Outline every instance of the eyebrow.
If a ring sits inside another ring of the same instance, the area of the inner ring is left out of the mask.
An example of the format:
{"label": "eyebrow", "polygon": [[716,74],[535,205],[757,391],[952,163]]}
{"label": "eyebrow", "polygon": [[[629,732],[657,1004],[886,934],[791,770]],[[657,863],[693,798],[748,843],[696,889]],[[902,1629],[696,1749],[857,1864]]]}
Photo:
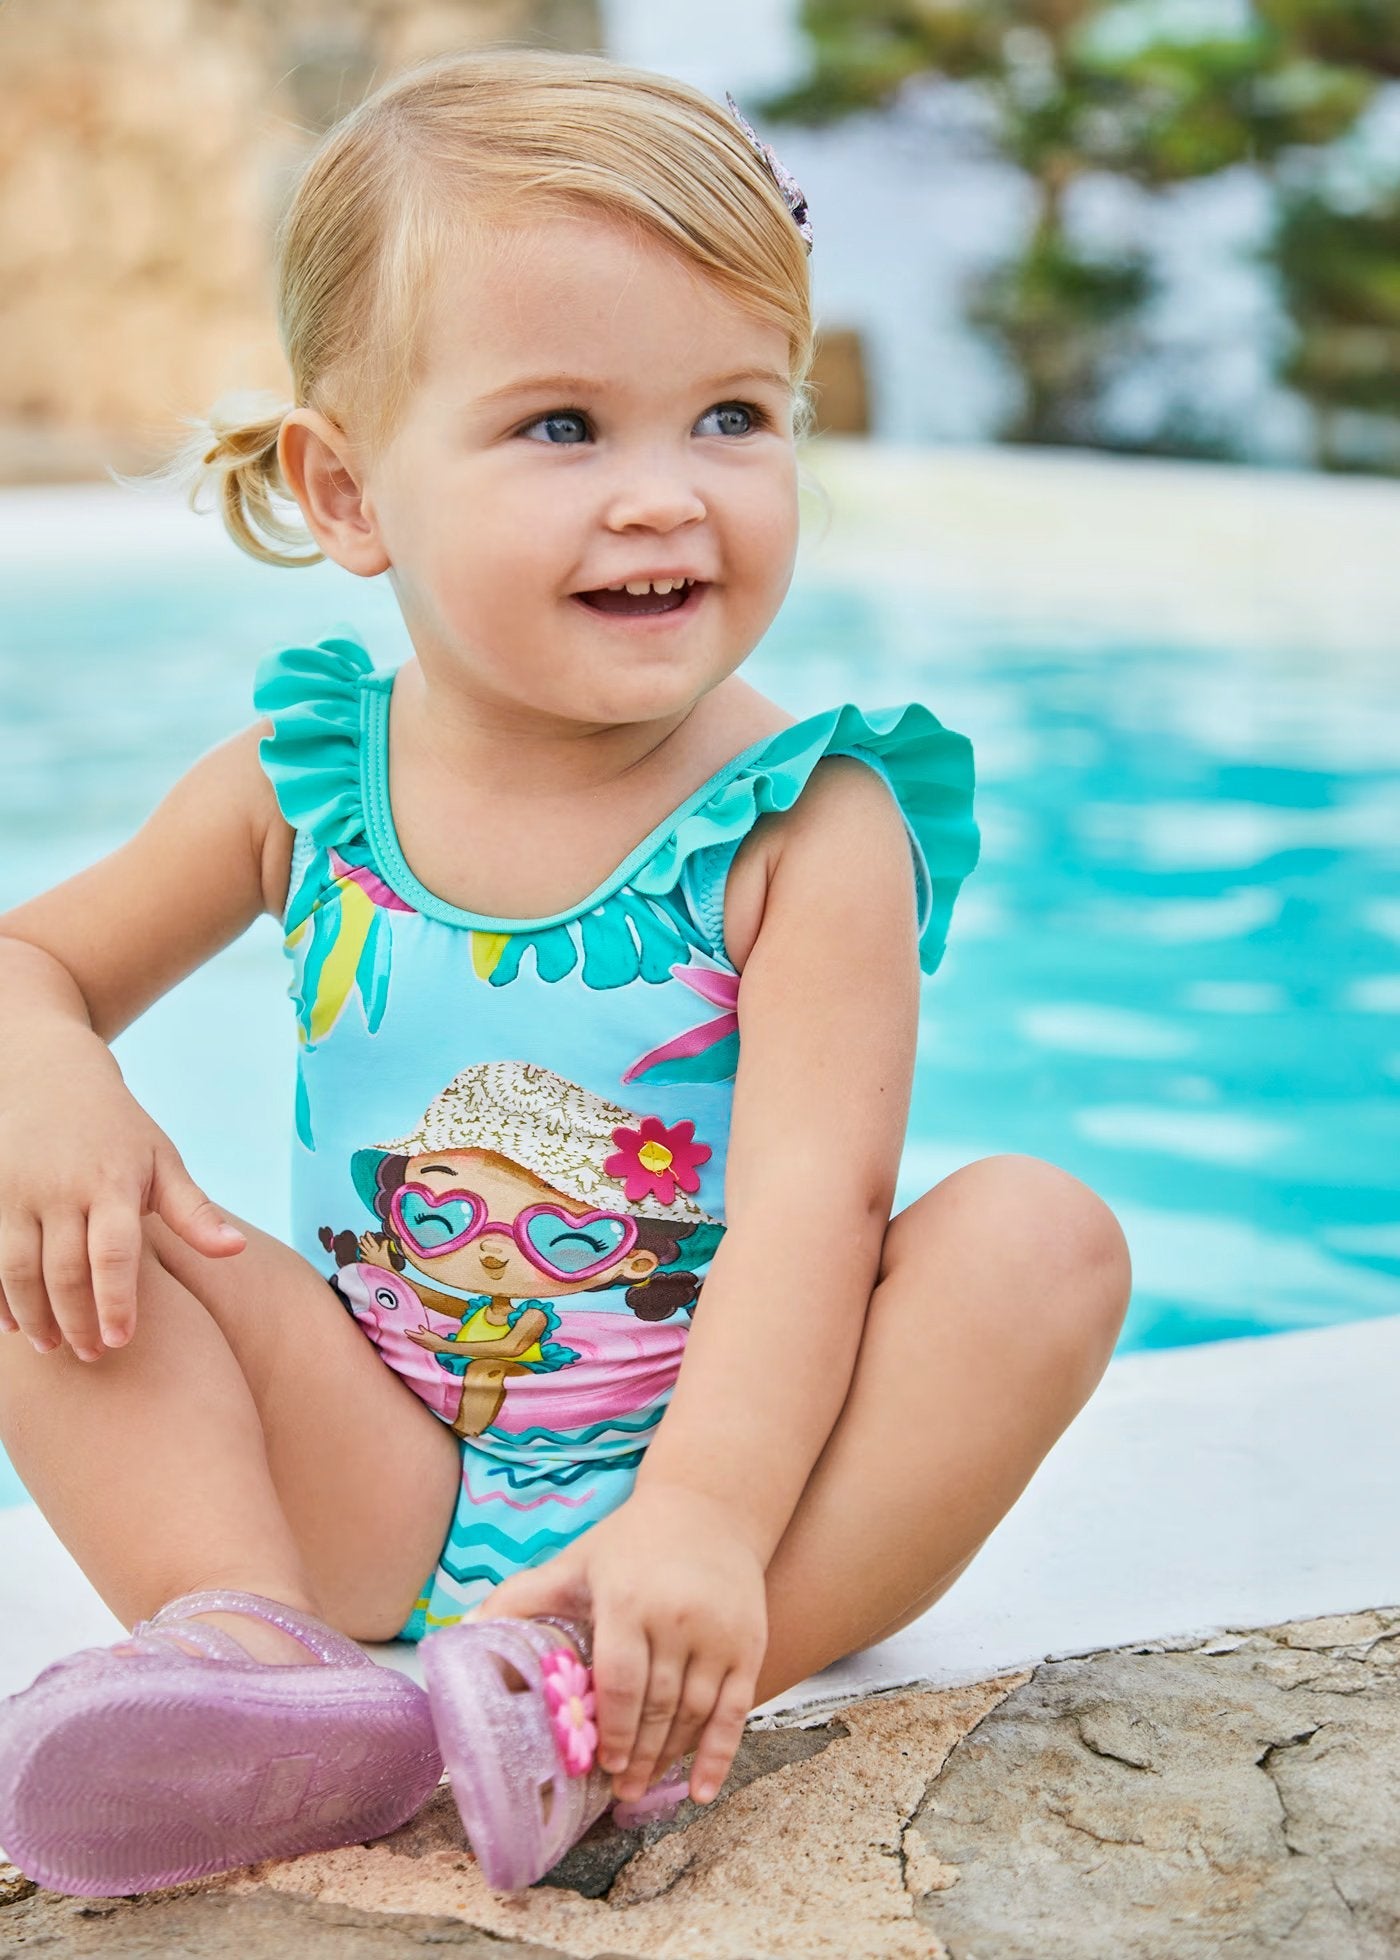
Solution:
{"label": "eyebrow", "polygon": [[[549,395],[602,396],[610,392],[609,383],[569,374],[554,374],[520,379],[472,399],[474,407],[488,407],[518,396]],[[755,368],[732,373],[706,381],[697,392],[720,394],[725,390],[746,383],[763,383],[785,391],[790,387],[790,378],[770,368]]]}

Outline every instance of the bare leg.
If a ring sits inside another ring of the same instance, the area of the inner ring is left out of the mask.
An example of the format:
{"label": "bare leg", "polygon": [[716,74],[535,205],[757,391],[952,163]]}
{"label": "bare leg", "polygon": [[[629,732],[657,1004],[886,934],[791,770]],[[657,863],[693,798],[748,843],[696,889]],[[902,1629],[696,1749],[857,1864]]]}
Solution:
{"label": "bare leg", "polygon": [[769,1645],[754,1699],[763,1701],[837,1659],[885,1637],[921,1613],[952,1584],[1026,1486],[1039,1462],[1089,1397],[1107,1365],[1129,1300],[1130,1272],[1126,1244],[1111,1211],[1078,1180],[1039,1159],[1007,1155],[979,1161],[951,1175],[891,1221],[849,1395],[768,1571]]}
{"label": "bare leg", "polygon": [[[215,1585],[253,1591],[305,1609],[361,1639],[390,1639],[403,1623],[447,1533],[459,1484],[459,1447],[449,1431],[380,1359],[317,1271],[295,1251],[239,1220],[249,1245],[231,1260],[205,1259],[154,1218],[147,1219],[135,1334],[129,1344],[85,1365],[66,1348],[41,1356],[18,1337],[0,1338],[0,1438],[39,1507],[108,1605],[129,1626],[181,1593]],[[272,1658],[283,1658],[287,1637],[242,1618],[231,1629]]]}

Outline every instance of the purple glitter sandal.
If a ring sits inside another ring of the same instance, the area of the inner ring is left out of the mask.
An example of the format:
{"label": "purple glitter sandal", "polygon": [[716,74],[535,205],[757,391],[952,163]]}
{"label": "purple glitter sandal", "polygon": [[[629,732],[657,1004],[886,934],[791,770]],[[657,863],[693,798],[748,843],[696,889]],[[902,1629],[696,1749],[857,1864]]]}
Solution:
{"label": "purple glitter sandal", "polygon": [[[456,1624],[426,1638],[420,1648],[428,1693],[453,1795],[482,1874],[493,1889],[514,1890],[533,1883],[549,1870],[603,1812],[612,1800],[612,1778],[596,1767],[591,1669],[543,1620],[503,1618]],[[553,1624],[568,1632],[583,1656],[589,1655],[585,1629],[560,1619]],[[510,1685],[511,1669],[525,1687]]]}
{"label": "purple glitter sandal", "polygon": [[[368,1841],[393,1831],[416,1813],[438,1783],[442,1769],[426,1695],[407,1676],[374,1662],[356,1643],[308,1615],[260,1595],[207,1589],[175,1599],[116,1646],[82,1650],[46,1668],[28,1689],[0,1703],[0,1846],[25,1875],[53,1891],[83,1896],[118,1896],[148,1891],[260,1861]],[[258,1661],[225,1630],[190,1617],[207,1611],[249,1613],[283,1629],[316,1655],[322,1666]]]}

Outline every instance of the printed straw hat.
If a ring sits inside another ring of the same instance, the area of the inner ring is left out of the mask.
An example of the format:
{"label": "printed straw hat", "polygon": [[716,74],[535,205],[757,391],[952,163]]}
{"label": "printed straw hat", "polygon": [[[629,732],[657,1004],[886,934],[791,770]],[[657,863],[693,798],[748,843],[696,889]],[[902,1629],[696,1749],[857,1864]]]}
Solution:
{"label": "printed straw hat", "polygon": [[407,1135],[354,1152],[350,1170],[356,1190],[371,1211],[375,1209],[378,1167],[386,1155],[414,1156],[437,1150],[487,1148],[535,1174],[562,1194],[589,1205],[677,1223],[723,1228],[690,1194],[698,1185],[698,1166],[712,1156],[709,1146],[694,1140],[692,1122],[669,1125],[603,1098],[542,1065],[516,1061],[490,1061],[466,1067],[430,1102],[418,1127]]}

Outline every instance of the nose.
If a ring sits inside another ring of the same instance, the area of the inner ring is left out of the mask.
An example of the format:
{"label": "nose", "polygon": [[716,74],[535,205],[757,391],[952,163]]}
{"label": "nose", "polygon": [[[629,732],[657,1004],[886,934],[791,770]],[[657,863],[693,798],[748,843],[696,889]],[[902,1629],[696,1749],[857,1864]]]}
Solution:
{"label": "nose", "polygon": [[637,451],[621,461],[607,505],[605,519],[608,529],[618,532],[641,528],[664,534],[703,520],[708,510],[694,480],[693,461],[685,456],[653,450],[641,455]]}

